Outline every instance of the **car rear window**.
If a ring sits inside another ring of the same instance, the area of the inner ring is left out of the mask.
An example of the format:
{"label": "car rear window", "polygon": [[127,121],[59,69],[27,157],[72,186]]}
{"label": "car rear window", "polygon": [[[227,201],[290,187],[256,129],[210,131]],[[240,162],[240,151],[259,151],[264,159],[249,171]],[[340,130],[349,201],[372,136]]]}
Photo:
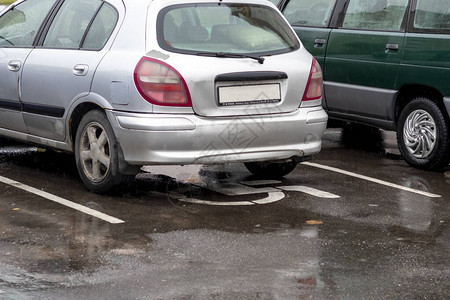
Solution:
{"label": "car rear window", "polygon": [[299,48],[298,39],[290,27],[284,20],[279,13],[270,7],[262,5],[252,5],[216,3],[209,4],[198,4],[170,6],[161,11],[158,17],[158,42],[162,48],[174,52],[189,53],[212,52],[210,53],[223,52],[241,54],[272,54],[288,52]]}

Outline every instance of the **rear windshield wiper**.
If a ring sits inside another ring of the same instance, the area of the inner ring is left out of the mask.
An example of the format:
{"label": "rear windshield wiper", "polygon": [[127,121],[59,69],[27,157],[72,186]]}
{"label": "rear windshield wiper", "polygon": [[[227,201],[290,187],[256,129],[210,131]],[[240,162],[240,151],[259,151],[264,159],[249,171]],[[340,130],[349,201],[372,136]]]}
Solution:
{"label": "rear windshield wiper", "polygon": [[265,59],[263,57],[250,55],[243,54],[239,54],[224,52],[201,52],[196,54],[199,56],[208,56],[215,57],[234,58],[248,58],[256,60],[261,64],[263,64]]}

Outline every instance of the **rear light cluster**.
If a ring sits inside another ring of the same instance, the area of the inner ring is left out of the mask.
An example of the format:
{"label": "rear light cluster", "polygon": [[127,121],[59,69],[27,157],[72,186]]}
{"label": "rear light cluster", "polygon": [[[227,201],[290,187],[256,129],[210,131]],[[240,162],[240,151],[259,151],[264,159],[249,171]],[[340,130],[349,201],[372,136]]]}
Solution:
{"label": "rear light cluster", "polygon": [[189,92],[186,83],[180,73],[169,65],[160,61],[146,57],[143,57],[136,67],[134,74],[135,84],[141,95],[149,102],[156,105],[171,106],[188,107],[192,106]]}
{"label": "rear light cluster", "polygon": [[308,81],[305,92],[303,97],[303,101],[317,100],[321,98],[322,97],[323,89],[323,77],[321,68],[318,62],[313,57],[313,61]]}

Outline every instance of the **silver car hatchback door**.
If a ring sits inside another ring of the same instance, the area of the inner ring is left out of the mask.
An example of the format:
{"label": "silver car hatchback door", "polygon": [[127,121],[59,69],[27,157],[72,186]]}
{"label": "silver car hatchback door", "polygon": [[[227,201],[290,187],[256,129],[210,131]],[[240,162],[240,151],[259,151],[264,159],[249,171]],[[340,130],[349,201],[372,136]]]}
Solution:
{"label": "silver car hatchback door", "polygon": [[[30,134],[59,141],[64,141],[66,135],[65,120],[65,115],[72,102],[89,93],[94,73],[100,61],[107,51],[103,47],[117,22],[117,12],[101,0],[90,0],[82,1],[70,0],[64,2],[53,22],[42,44],[43,48],[37,48],[31,52],[27,60],[23,71],[22,90],[22,97],[24,113],[24,118]],[[96,20],[112,13],[112,17],[108,19],[113,23],[108,25]]]}
{"label": "silver car hatchback door", "polygon": [[[312,62],[303,52],[298,51],[300,44],[295,34],[276,9],[264,4],[242,4],[224,3],[220,5],[210,3],[190,4],[166,6],[157,16],[157,39],[161,48],[174,53],[165,61],[177,69],[186,80],[190,93],[193,109],[196,114],[203,116],[225,116],[275,114],[298,110],[305,89]],[[149,20],[155,20],[154,16],[149,16]]]}

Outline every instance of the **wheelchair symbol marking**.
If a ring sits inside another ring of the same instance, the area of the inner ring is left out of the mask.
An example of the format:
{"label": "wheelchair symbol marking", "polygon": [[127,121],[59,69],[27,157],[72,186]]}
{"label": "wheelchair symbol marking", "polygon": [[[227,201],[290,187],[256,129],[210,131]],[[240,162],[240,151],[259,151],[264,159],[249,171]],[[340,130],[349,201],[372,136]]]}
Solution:
{"label": "wheelchair symbol marking", "polygon": [[204,200],[186,196],[185,193],[191,190],[191,187],[184,187],[173,191],[169,193],[169,197],[179,201],[193,204],[197,204],[219,206],[246,206],[258,204],[260,205],[274,203],[279,201],[285,198],[285,194],[284,191],[291,192],[299,192],[322,198],[331,199],[341,198],[340,196],[313,188],[304,186],[290,186],[268,187],[257,188],[253,187],[255,184],[246,182],[245,185],[238,183],[217,183],[212,185],[198,184],[193,184],[196,186],[231,197],[236,196],[262,194],[267,194],[267,195],[257,200],[245,201],[216,201]]}

